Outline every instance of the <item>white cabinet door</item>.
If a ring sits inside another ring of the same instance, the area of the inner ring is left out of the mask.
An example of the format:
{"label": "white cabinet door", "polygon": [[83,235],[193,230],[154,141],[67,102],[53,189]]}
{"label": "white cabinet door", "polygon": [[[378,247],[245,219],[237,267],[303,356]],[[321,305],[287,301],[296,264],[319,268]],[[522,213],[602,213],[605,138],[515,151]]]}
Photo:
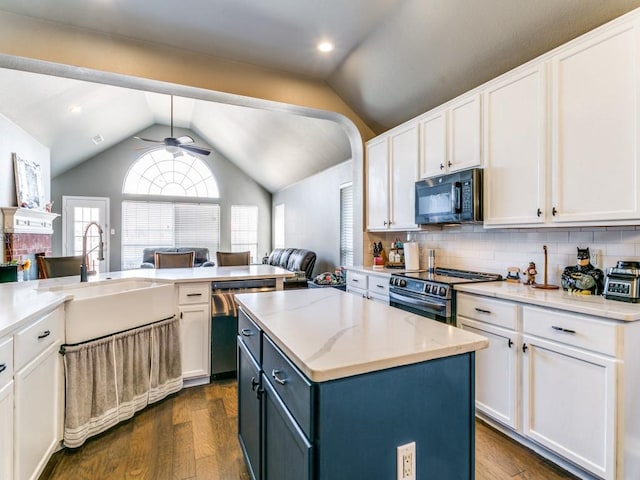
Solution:
{"label": "white cabinet door", "polygon": [[62,369],[59,351],[59,340],[14,375],[15,390],[14,469],[15,478],[23,480],[37,478],[44,468],[50,456],[54,452],[61,437],[60,426],[60,419],[62,415],[61,388]]}
{"label": "white cabinet door", "polygon": [[493,326],[462,317],[457,317],[457,324],[461,328],[483,336],[489,340],[488,348],[476,352],[476,408],[500,422],[514,429],[519,428],[518,415],[519,395],[518,397],[519,374],[518,335],[513,331]]}
{"label": "white cabinet door", "polygon": [[181,354],[183,379],[207,376],[210,375],[210,332],[211,312],[208,304],[196,304],[192,305],[183,305],[179,307],[179,314],[181,329]]}
{"label": "white cabinet door", "polygon": [[545,195],[547,155],[547,105],[545,65],[538,65],[509,76],[487,88],[484,93],[484,182],[484,226],[496,226],[544,223],[546,216]]}
{"label": "white cabinet door", "polygon": [[479,93],[475,93],[460,98],[449,106],[448,118],[449,126],[448,162],[447,167],[450,172],[468,168],[481,166],[481,97]]}
{"label": "white cabinet door", "polygon": [[523,341],[523,434],[589,471],[607,480],[615,478],[616,467],[615,463],[616,421],[617,411],[616,396],[618,363],[610,358],[525,335]]}
{"label": "white cabinet door", "polygon": [[443,174],[447,168],[447,122],[446,109],[442,109],[428,115],[419,121],[420,137],[420,178],[426,178]]}
{"label": "white cabinet door", "polygon": [[639,154],[639,85],[638,77],[639,59],[637,26],[626,24],[606,31],[595,37],[591,37],[552,57],[552,207],[554,211],[553,222],[561,222],[634,219],[640,217],[639,192],[640,181]]}
{"label": "white cabinet door", "polygon": [[3,388],[0,388],[0,479],[13,479],[13,447],[14,407],[14,397],[13,395],[14,385],[13,381],[6,383]]}
{"label": "white cabinet door", "polygon": [[389,179],[388,160],[389,154],[387,136],[383,136],[367,144],[366,148],[367,168],[367,229],[373,230],[378,229],[387,229],[389,220]]}
{"label": "white cabinet door", "polygon": [[418,156],[419,152],[418,125],[414,123],[406,128],[392,134],[389,139],[390,145],[390,178],[391,182],[390,189],[390,229],[413,229],[418,227],[415,221],[415,183],[418,179]]}

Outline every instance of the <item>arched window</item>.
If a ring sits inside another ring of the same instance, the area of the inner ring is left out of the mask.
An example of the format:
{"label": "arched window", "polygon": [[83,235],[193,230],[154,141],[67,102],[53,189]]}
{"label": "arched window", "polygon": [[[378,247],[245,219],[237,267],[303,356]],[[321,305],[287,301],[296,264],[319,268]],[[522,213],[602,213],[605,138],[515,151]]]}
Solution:
{"label": "arched window", "polygon": [[169,149],[163,148],[151,150],[140,157],[130,168],[124,180],[123,193],[128,194],[159,195],[164,196],[218,198],[219,193],[218,185],[209,167],[200,159],[185,151],[175,148],[176,152],[172,152],[173,146]]}

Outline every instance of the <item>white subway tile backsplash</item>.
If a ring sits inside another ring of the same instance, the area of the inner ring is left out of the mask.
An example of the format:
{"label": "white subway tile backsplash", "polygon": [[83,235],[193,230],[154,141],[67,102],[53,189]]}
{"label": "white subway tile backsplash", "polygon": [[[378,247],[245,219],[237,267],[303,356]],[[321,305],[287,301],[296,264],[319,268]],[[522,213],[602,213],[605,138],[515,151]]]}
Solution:
{"label": "white subway tile backsplash", "polygon": [[616,243],[612,244],[607,244],[606,249],[606,255],[611,256],[622,256],[626,257],[630,256],[635,255],[636,251],[634,244],[629,244]]}
{"label": "white subway tile backsplash", "polygon": [[[594,242],[601,242],[612,243],[617,242],[617,243],[621,242],[621,237],[622,231],[615,231],[606,230],[602,231],[594,231]],[[629,232],[634,234],[637,232],[633,231]]]}
{"label": "white subway tile backsplash", "polygon": [[585,245],[594,241],[594,233],[590,231],[589,232],[583,231],[570,231],[569,234],[569,242],[579,243],[578,247],[579,246]]}

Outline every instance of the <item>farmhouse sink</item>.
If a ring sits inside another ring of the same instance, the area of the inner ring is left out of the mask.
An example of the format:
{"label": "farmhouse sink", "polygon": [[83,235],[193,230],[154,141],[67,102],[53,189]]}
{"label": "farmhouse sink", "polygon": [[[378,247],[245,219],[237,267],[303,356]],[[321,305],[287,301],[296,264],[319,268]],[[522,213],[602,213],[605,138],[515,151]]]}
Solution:
{"label": "farmhouse sink", "polygon": [[173,284],[165,284],[137,279],[123,279],[100,282],[54,286],[43,290],[72,294],[74,298],[66,304],[66,343],[73,344],[115,333],[170,317],[175,313],[175,288]]}

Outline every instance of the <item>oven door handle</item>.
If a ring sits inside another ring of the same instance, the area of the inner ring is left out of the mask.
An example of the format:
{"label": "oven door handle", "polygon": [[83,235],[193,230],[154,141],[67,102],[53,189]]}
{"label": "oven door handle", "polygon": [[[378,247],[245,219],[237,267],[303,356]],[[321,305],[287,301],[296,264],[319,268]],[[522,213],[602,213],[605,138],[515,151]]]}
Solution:
{"label": "oven door handle", "polygon": [[390,295],[390,299],[396,300],[399,302],[413,305],[418,306],[425,306],[437,308],[442,309],[446,308],[446,302],[433,302],[426,300],[421,300],[415,299],[411,297],[395,294],[392,292]]}

